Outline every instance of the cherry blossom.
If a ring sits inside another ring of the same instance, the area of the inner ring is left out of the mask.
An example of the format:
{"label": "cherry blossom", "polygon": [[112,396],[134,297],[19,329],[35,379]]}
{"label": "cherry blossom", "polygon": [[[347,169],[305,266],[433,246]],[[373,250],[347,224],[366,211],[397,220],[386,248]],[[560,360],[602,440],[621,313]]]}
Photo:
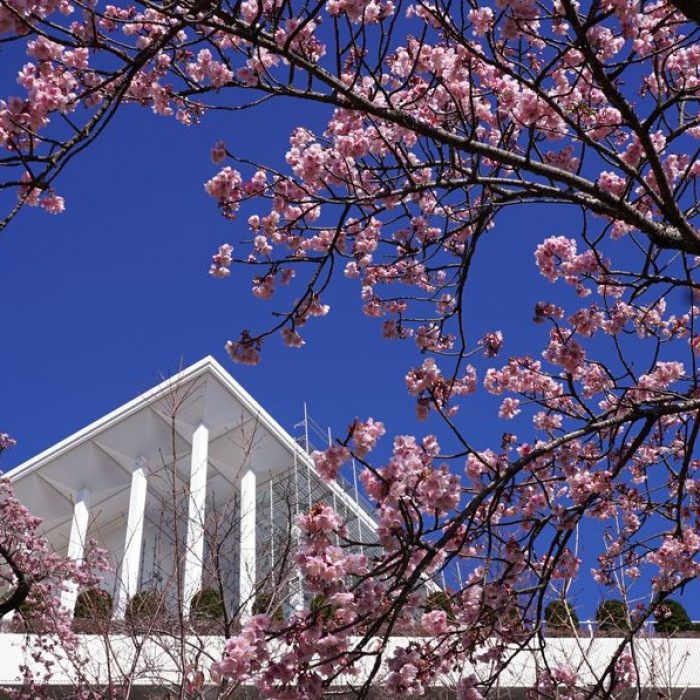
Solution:
{"label": "cherry blossom", "polygon": [[[230,7],[191,3],[155,7],[127,3],[74,5],[67,0],[9,0],[0,9],[0,33],[27,50],[14,67],[18,92],[0,101],[0,147],[11,201],[3,228],[26,204],[58,215],[65,208],[58,177],[124,103],[195,128],[214,110],[230,116],[272,98],[300,101],[319,118],[300,119],[275,163],[251,163],[236,156],[232,134],[216,134],[205,191],[230,223],[234,240],[215,249],[208,272],[224,282],[233,272],[272,313],[268,327],[235,330],[225,347],[234,362],[256,365],[273,342],[300,349],[310,337],[305,325],[334,317],[329,295],[352,290],[369,327],[416,355],[398,370],[426,435],[398,434],[385,446],[382,416],[354,423],[313,460],[323,479],[334,480],[345,463],[355,458],[361,484],[376,508],[378,545],[353,541],[352,526],[322,503],[301,516],[297,562],[307,589],[325,597],[319,605],[291,613],[284,622],[254,616],[228,644],[216,677],[254,683],[262,697],[319,698],[340,676],[371,660],[387,671],[386,686],[396,694],[423,694],[439,678],[477,660],[488,665],[485,677],[462,679],[457,694],[475,700],[495,688],[510,662],[507,647],[538,635],[545,605],[593,582],[635,596],[642,624],[671,593],[698,578],[698,461],[694,454],[700,398],[697,391],[699,219],[697,200],[700,60],[696,39],[698,17],[689,4],[670,0],[608,0],[598,3],[475,0],[463,11],[453,3],[329,0],[319,3],[248,0]],[[550,663],[538,646],[533,697],[585,698],[591,689],[573,668]],[[599,687],[616,694],[638,682],[623,644],[599,679]],[[495,284],[532,308],[526,318],[497,317],[490,302]],[[593,573],[575,548],[576,536],[592,520],[601,527]],[[432,634],[389,650],[388,638],[401,626]],[[430,581],[444,576],[444,608],[428,604]],[[515,275],[505,263],[516,239],[528,246]],[[501,437],[490,438],[474,427],[477,410]]]}

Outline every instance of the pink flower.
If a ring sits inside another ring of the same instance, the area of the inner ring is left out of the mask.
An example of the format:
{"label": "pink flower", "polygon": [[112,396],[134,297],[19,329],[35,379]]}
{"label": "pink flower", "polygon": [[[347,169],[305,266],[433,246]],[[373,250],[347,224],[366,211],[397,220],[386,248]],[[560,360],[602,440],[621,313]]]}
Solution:
{"label": "pink flower", "polygon": [[447,616],[446,612],[442,610],[434,610],[424,614],[421,618],[421,625],[426,632],[433,635],[438,635],[446,633],[448,631]]}
{"label": "pink flower", "polygon": [[484,349],[484,356],[490,358],[495,357],[499,354],[504,342],[502,331],[493,331],[485,334],[480,341],[480,343]]}
{"label": "pink flower", "polygon": [[6,433],[0,433],[0,451],[10,448],[16,445],[16,440],[11,437]]}
{"label": "pink flower", "polygon": [[376,421],[370,417],[364,422],[356,420],[352,427],[352,433],[355,453],[360,457],[364,456],[374,449],[379,438],[386,433],[383,423]]}
{"label": "pink flower", "polygon": [[49,213],[54,215],[62,213],[65,209],[65,203],[63,197],[61,197],[52,192],[47,192],[40,198],[40,206]]}
{"label": "pink flower", "polygon": [[260,361],[260,341],[252,339],[247,331],[243,331],[239,341],[228,341],[224,347],[234,361],[242,364],[255,365]]}
{"label": "pink flower", "polygon": [[500,406],[498,414],[501,419],[511,419],[518,415],[521,411],[519,408],[520,401],[517,399],[509,398],[505,398]]}
{"label": "pink flower", "polygon": [[211,150],[211,159],[214,164],[218,164],[222,162],[227,156],[227,151],[226,147],[225,142],[221,141],[217,141],[213,146]]}
{"label": "pink flower", "polygon": [[597,183],[600,188],[609,193],[619,197],[623,195],[626,185],[625,179],[614,173],[608,171],[604,171],[599,175]]}
{"label": "pink flower", "polygon": [[217,253],[212,256],[212,263],[210,267],[209,274],[217,278],[224,278],[230,276],[230,268],[232,261],[233,246],[229,244],[222,244],[218,249]]}
{"label": "pink flower", "polygon": [[205,189],[208,194],[217,200],[227,216],[232,216],[238,210],[240,202],[242,198],[242,187],[243,181],[239,172],[229,166],[227,166],[205,184]]}
{"label": "pink flower", "polygon": [[468,16],[473,25],[472,30],[475,36],[482,36],[491,30],[493,24],[494,16],[493,10],[488,7],[479,7],[481,8],[469,10]]}
{"label": "pink flower", "polygon": [[311,456],[314,461],[315,466],[321,477],[327,481],[335,479],[338,471],[343,464],[349,460],[351,456],[350,451],[346,446],[333,446],[324,451],[314,451]]}
{"label": "pink flower", "polygon": [[299,348],[303,346],[305,342],[301,336],[294,330],[288,327],[284,327],[281,332],[283,339],[285,343],[288,347]]}
{"label": "pink flower", "polygon": [[253,279],[252,291],[253,295],[261,299],[266,300],[270,299],[272,297],[274,290],[274,276],[270,274],[263,277],[257,277]]}
{"label": "pink flower", "polygon": [[560,366],[567,372],[572,374],[576,372],[583,363],[586,357],[586,353],[581,345],[571,337],[565,337],[561,331],[555,329],[550,332],[550,342],[548,346],[542,354],[544,358],[556,365]]}

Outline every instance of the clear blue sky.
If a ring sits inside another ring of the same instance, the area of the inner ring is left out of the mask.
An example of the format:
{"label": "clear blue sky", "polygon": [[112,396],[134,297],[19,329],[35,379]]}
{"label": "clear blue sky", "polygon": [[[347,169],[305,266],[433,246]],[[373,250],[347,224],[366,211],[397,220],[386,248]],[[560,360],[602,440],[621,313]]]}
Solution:
{"label": "clear blue sky", "polygon": [[[289,430],[301,417],[304,400],[318,422],[339,434],[354,417],[374,416],[386,422],[388,434],[432,430],[414,421],[414,401],[405,393],[405,370],[418,361],[414,344],[382,341],[379,324],[361,315],[357,283],[338,278],[327,301],[333,306],[330,316],[305,328],[306,348],[291,351],[276,340],[267,344],[260,368],[232,365],[222,347],[244,327],[262,328],[272,307],[250,296],[249,283],[236,272],[225,282],[208,277],[209,258],[220,243],[245,237],[245,220],[226,222],[203,190],[203,183],[217,171],[208,158],[211,144],[222,137],[237,154],[282,167],[290,130],[299,123],[320,127],[323,118],[293,105],[276,103],[251,112],[206,116],[202,125],[190,129],[132,106],[121,113],[98,143],[71,164],[58,185],[68,211],[58,218],[28,209],[0,236],[0,297],[4,303],[0,366],[4,371],[0,404],[0,429],[18,438],[18,447],[2,456],[5,471],[157,383],[160,377],[212,353]],[[501,217],[497,230],[488,238],[471,281],[470,339],[474,341],[487,329],[502,328],[506,334],[505,356],[541,351],[544,329],[530,324],[534,301],[558,295],[535,271],[532,252],[545,236],[575,231],[575,221],[561,209],[520,209]],[[480,395],[463,406],[459,420],[478,447],[497,446],[508,425],[495,419],[496,402]],[[580,595],[582,617],[592,614],[601,592],[591,589]],[[700,603],[688,606],[700,618]]]}
{"label": "clear blue sky", "polygon": [[[69,165],[57,187],[66,200],[67,212],[56,217],[28,208],[0,236],[0,293],[5,301],[1,358],[6,373],[0,408],[0,424],[20,441],[7,460],[19,462],[153,384],[160,375],[212,353],[287,427],[299,420],[305,400],[318,421],[339,431],[356,416],[380,416],[395,433],[415,429],[413,400],[406,394],[403,376],[411,363],[420,362],[412,342],[400,343],[380,339],[380,324],[361,314],[358,283],[339,277],[328,298],[333,312],[324,320],[313,321],[303,331],[308,344],[300,350],[286,349],[277,338],[267,342],[260,369],[231,364],[222,346],[244,327],[263,328],[273,305],[251,297],[245,270],[222,282],[207,275],[211,255],[220,243],[246,237],[245,217],[234,222],[224,220],[202,186],[217,170],[208,157],[212,142],[223,137],[233,152],[282,167],[290,130],[299,122],[322,124],[288,104],[228,116],[210,115],[200,127],[189,128],[134,107],[126,108],[98,142]],[[502,227],[485,249],[493,258],[506,242],[511,254],[488,266],[486,254],[474,277],[474,308],[481,327],[469,333],[475,341],[483,330],[498,327],[508,331],[508,354],[537,349],[537,343],[529,338],[533,299],[555,291],[535,271],[532,255],[535,244],[547,234],[562,231],[555,223],[545,229],[524,221],[520,211],[516,225]],[[490,416],[464,409],[462,418],[485,428],[493,423]],[[501,422],[488,432],[498,437],[505,428]],[[522,284],[531,290],[525,296],[518,289]]]}

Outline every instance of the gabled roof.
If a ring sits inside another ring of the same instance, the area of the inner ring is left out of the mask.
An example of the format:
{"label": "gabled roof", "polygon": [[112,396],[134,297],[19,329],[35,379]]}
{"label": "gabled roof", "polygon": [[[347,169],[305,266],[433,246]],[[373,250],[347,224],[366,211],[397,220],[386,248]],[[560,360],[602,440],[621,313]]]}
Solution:
{"label": "gabled roof", "polygon": [[[8,472],[18,495],[35,513],[43,518],[47,530],[66,521],[66,509],[79,489],[88,488],[91,492],[100,491],[95,499],[101,503],[113,502],[118,495],[128,490],[130,473],[136,459],[155,464],[162,459],[162,451],[172,447],[172,460],[182,480],[188,479],[192,433],[203,422],[209,429],[209,461],[212,466],[212,478],[218,478],[227,489],[234,488],[244,462],[263,478],[290,468],[292,463],[313,468],[313,461],[294,439],[213,357],[207,356]],[[369,527],[375,527],[372,518],[336,483],[329,486]],[[115,513],[122,507],[112,506]]]}
{"label": "gabled roof", "polygon": [[296,442],[268,412],[211,356],[207,356],[186,368],[90,424],[9,471],[6,475],[11,481],[16,481],[66,452],[86,442],[108,428],[132,415],[136,412],[159,401],[176,387],[183,386],[206,376],[212,376],[245,408],[259,419],[261,424],[291,451],[297,451],[302,459],[306,455]]}

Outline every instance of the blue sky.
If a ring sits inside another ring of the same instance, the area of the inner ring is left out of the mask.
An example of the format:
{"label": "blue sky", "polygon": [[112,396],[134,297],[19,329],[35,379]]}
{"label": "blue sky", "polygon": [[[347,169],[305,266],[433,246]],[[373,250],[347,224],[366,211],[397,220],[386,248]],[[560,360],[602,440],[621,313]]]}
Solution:
{"label": "blue sky", "polygon": [[[69,166],[57,188],[66,199],[67,213],[57,217],[27,209],[0,237],[0,297],[4,302],[0,365],[4,371],[0,408],[0,429],[18,438],[18,447],[2,456],[2,466],[7,470],[145,390],[165,375],[212,353],[288,430],[301,419],[304,400],[317,421],[339,433],[356,416],[373,416],[386,422],[388,434],[432,430],[415,422],[413,400],[405,393],[405,371],[419,361],[413,344],[382,341],[379,324],[361,315],[358,285],[339,276],[326,300],[333,307],[328,319],[312,322],[305,331],[306,347],[290,351],[277,340],[267,343],[260,368],[232,365],[222,347],[243,328],[261,329],[268,321],[269,304],[252,298],[246,277],[235,271],[226,282],[208,277],[209,258],[219,244],[245,237],[245,217],[233,223],[223,219],[202,186],[216,171],[209,158],[211,144],[222,137],[234,153],[275,166],[283,166],[289,131],[299,123],[319,127],[323,118],[293,104],[273,103],[251,112],[208,115],[200,127],[185,128],[173,120],[152,116],[133,106],[122,111],[98,142]],[[470,281],[469,314],[476,326],[467,329],[472,343],[486,330],[501,328],[506,334],[505,356],[541,351],[545,329],[530,324],[534,301],[559,295],[537,274],[531,253],[545,236],[575,231],[575,221],[562,209],[518,208],[502,216],[495,232],[488,236]],[[497,446],[508,425],[495,419],[497,402],[479,395],[463,406],[458,419],[478,447]],[[581,595],[581,618],[592,614],[601,592],[591,589]],[[688,606],[700,617],[700,603]]]}
{"label": "blue sky", "polygon": [[[233,152],[282,167],[290,129],[311,119],[288,104],[228,116],[212,115],[201,126],[188,128],[133,107],[126,108],[97,143],[70,165],[56,189],[66,198],[67,212],[56,217],[28,208],[0,236],[0,293],[5,301],[5,338],[0,353],[6,373],[0,415],[3,428],[21,441],[11,455],[13,465],[153,384],[158,378],[209,353],[216,356],[287,428],[300,419],[304,400],[320,423],[340,430],[356,416],[380,416],[395,433],[415,429],[413,400],[405,393],[404,373],[418,358],[413,344],[381,340],[379,324],[361,314],[358,283],[338,277],[329,296],[331,315],[304,328],[307,345],[299,350],[286,349],[276,338],[266,344],[261,369],[231,364],[223,344],[245,327],[260,329],[268,323],[273,304],[252,298],[244,271],[222,282],[207,275],[210,256],[220,243],[246,236],[245,216],[234,222],[224,220],[202,186],[217,170],[208,157],[212,142],[223,137]],[[533,246],[550,230],[532,230],[519,213],[516,233],[504,226],[485,247],[499,255],[506,237],[512,252],[495,267],[480,266],[474,274],[474,309],[481,326],[514,331],[520,353],[529,339],[532,296],[519,294],[518,286],[542,287],[542,294],[553,291],[538,275],[532,263]],[[481,409],[470,418],[488,424]]]}

